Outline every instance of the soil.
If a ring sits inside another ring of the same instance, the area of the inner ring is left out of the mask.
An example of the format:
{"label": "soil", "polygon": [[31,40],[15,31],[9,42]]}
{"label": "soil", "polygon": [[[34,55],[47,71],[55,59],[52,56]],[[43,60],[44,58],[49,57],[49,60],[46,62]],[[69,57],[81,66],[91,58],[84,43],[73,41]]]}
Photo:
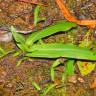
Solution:
{"label": "soil", "polygon": [[[21,56],[13,56],[14,51],[2,58],[0,58],[0,96],[43,96],[42,94],[45,88],[49,85],[54,83],[51,79],[50,74],[50,70],[51,66],[54,61],[54,59],[49,59],[31,58],[23,62],[17,67],[16,65],[18,61],[22,58],[22,54]],[[17,50],[18,49],[13,39],[12,40],[12,35],[10,32],[10,28],[11,26],[15,26],[18,31],[19,32],[24,34],[45,28],[45,27],[50,25],[60,20],[65,20],[55,1],[56,0],[32,0],[38,3],[42,2],[41,10],[40,13],[40,17],[45,17],[46,19],[45,21],[39,22],[37,26],[33,29],[34,15],[34,10],[37,5],[35,4],[28,3],[24,2],[20,2],[19,0],[0,0],[0,46],[4,48],[4,50],[9,51],[13,49]],[[56,77],[57,79],[55,81],[57,84],[56,88],[51,89],[46,96],[96,96],[96,85],[94,89],[90,87],[93,81],[96,80],[96,70],[93,71],[89,74],[85,76],[82,76],[79,71],[77,66],[76,65],[75,76],[66,78],[64,86],[62,88],[62,84],[60,82],[61,78],[61,74],[64,66],[59,66],[56,70]],[[96,0],[64,0],[66,5],[69,7],[71,13],[77,17],[79,19],[96,19]],[[88,31],[88,27],[78,26],[78,28],[77,32],[69,33],[59,33],[49,37],[45,39],[44,40],[45,43],[56,42],[70,43],[79,44],[84,36],[86,31]],[[36,82],[41,88],[43,90],[38,90],[33,86],[32,82]],[[94,35],[94,41],[96,38],[96,32],[94,32],[93,37]],[[43,6],[46,5],[48,6]]]}

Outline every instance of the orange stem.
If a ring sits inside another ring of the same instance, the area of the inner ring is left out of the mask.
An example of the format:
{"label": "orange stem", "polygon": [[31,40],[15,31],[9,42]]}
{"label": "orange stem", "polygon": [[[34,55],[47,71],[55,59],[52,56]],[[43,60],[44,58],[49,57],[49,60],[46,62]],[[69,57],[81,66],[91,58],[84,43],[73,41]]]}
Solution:
{"label": "orange stem", "polygon": [[68,21],[76,23],[79,25],[87,26],[93,28],[95,28],[96,26],[96,20],[79,20],[73,16],[71,14],[68,9],[65,5],[63,1],[64,0],[56,0],[56,2],[60,9],[63,15]]}

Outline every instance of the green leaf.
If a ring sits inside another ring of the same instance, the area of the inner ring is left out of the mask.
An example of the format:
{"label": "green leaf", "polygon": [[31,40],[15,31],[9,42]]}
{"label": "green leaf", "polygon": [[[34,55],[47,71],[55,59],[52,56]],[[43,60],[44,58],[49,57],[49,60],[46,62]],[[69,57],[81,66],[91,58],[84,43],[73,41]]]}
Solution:
{"label": "green leaf", "polygon": [[34,81],[33,81],[32,77],[33,76],[29,77],[30,82],[32,82],[32,84],[38,91],[41,90],[40,86]]}
{"label": "green leaf", "polygon": [[5,54],[7,52],[5,51],[4,50],[4,49],[0,47],[0,54]]}
{"label": "green leaf", "polygon": [[47,19],[44,17],[40,18],[38,18],[38,22],[43,21],[45,21]]}
{"label": "green leaf", "polygon": [[74,60],[68,60],[66,63],[66,71],[67,75],[73,75],[74,73]]}
{"label": "green leaf", "polygon": [[1,46],[0,48],[0,60],[2,58],[10,53],[14,52],[14,50],[10,50],[8,51],[4,50]]}
{"label": "green leaf", "polygon": [[65,68],[63,74],[62,72],[62,77],[61,82],[64,83],[67,77],[67,73],[65,72]]}
{"label": "green leaf", "polygon": [[26,50],[27,52],[28,48],[24,43],[20,44],[22,43],[17,43],[17,45],[21,50],[25,52]]}
{"label": "green leaf", "polygon": [[17,46],[23,51],[26,51],[27,50],[27,46],[25,44],[25,39],[21,34],[16,32],[16,30],[12,25],[11,27],[11,31],[15,41],[16,41]]}
{"label": "green leaf", "polygon": [[79,61],[78,60],[77,64],[81,74],[83,76],[87,75],[95,69],[96,65],[96,64],[94,64],[91,62],[87,62],[81,61],[83,62]]}
{"label": "green leaf", "polygon": [[50,58],[54,58],[63,57],[70,58],[81,59],[92,60],[96,60],[96,56],[95,56],[93,51],[90,51],[90,50],[86,48],[82,48],[71,44],[65,44],[51,43],[53,44],[48,44],[38,45],[40,44],[36,45],[36,44],[31,47],[31,49],[27,50],[30,52],[25,55],[31,57],[35,57]]}
{"label": "green leaf", "polygon": [[7,52],[5,51],[4,53],[0,53],[0,58],[1,58],[9,54],[10,53],[14,52],[16,50],[12,50],[8,51]]}
{"label": "green leaf", "polygon": [[66,62],[66,70],[64,67],[64,71],[62,75],[62,81],[61,79],[62,83],[64,83],[66,78],[67,78],[68,75],[73,75],[74,73],[74,61],[76,61],[72,59],[68,59]]}
{"label": "green leaf", "polygon": [[0,58],[1,58],[6,55],[6,51],[1,47],[0,48]]}
{"label": "green leaf", "polygon": [[20,44],[24,43],[23,44],[25,43],[25,39],[21,34],[17,33],[15,28],[12,26],[11,27],[11,31],[15,41],[18,43],[22,43]]}
{"label": "green leaf", "polygon": [[16,51],[13,55],[13,57],[19,56],[22,52],[23,51],[20,50]]}
{"label": "green leaf", "polygon": [[21,59],[17,62],[16,67],[19,67],[22,62],[28,59],[28,57],[22,57],[22,59]]}
{"label": "green leaf", "polygon": [[37,5],[34,11],[34,24],[36,27],[37,22],[38,24],[39,18],[40,6],[41,5]]}
{"label": "green leaf", "polygon": [[49,85],[46,89],[43,94],[43,96],[46,96],[50,90],[51,90],[58,84],[52,84],[50,85]]}
{"label": "green leaf", "polygon": [[51,69],[51,77],[52,81],[54,81],[55,73],[55,69],[60,63],[59,59],[58,59],[52,64]]}
{"label": "green leaf", "polygon": [[41,90],[40,86],[35,82],[32,81],[32,84],[38,91]]}
{"label": "green leaf", "polygon": [[30,46],[36,41],[43,38],[51,35],[61,31],[67,31],[71,29],[72,27],[76,27],[76,24],[71,22],[64,21],[61,21],[57,22],[57,23],[47,27],[46,28],[33,33],[29,35],[28,39],[26,41],[26,45]]}

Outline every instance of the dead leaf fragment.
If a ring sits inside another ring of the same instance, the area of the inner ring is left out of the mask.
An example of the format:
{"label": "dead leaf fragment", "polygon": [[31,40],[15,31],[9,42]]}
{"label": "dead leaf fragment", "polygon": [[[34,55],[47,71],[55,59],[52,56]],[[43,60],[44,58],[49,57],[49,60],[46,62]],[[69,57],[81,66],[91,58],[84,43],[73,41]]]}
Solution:
{"label": "dead leaf fragment", "polygon": [[91,88],[96,88],[96,78],[92,83],[90,87]]}
{"label": "dead leaf fragment", "polygon": [[76,83],[77,81],[77,76],[75,75],[68,77],[68,81],[71,83]]}
{"label": "dead leaf fragment", "polygon": [[78,80],[80,83],[84,83],[85,82],[83,78],[79,77],[78,76]]}

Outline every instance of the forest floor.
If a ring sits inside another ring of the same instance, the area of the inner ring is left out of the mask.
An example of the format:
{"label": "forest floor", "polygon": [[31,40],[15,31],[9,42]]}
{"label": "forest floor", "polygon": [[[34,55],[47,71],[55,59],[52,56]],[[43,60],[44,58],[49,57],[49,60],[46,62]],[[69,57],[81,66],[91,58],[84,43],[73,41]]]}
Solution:
{"label": "forest floor", "polygon": [[[65,81],[63,86],[60,82],[62,72],[64,68],[64,66],[58,66],[55,71],[56,75],[55,77],[56,79],[54,82],[51,80],[50,71],[51,66],[55,60],[56,59],[49,59],[31,58],[23,62],[17,67],[16,65],[19,60],[22,59],[22,55],[18,56],[13,56],[13,55],[12,51],[11,53],[1,58],[0,59],[0,96],[43,96],[43,91],[45,91],[47,87],[48,86],[54,83],[55,84],[56,83],[57,85],[47,92],[46,96],[96,96],[96,68],[88,74],[84,76],[83,77],[79,70],[77,65],[75,65],[75,74],[72,76],[68,76]],[[12,38],[12,34],[8,34],[10,33],[10,26],[13,26],[22,33],[27,35],[29,32],[33,32],[44,28],[58,21],[62,20],[66,20],[62,14],[58,6],[55,1],[56,0],[32,0],[38,3],[42,1],[41,9],[39,15],[41,17],[43,17],[47,19],[43,21],[38,23],[38,25],[34,28],[33,29],[34,17],[34,11],[36,7],[39,4],[28,3],[24,2],[20,2],[20,0],[0,0],[0,47],[2,47],[5,51],[9,51],[14,49],[18,51],[18,49],[15,42]],[[64,0],[64,1],[66,5],[69,9],[72,14],[79,19],[95,19],[96,21],[96,1],[94,0]],[[61,43],[59,42],[66,43],[73,43],[78,45],[83,39],[83,38],[88,30],[88,28],[84,26],[79,26],[78,24],[78,29],[76,32],[62,33],[62,32],[51,36],[44,39],[43,41],[46,43]],[[91,30],[94,31],[94,32],[91,39],[93,38],[95,42],[95,47],[96,45],[96,30]],[[41,87],[41,90],[37,90],[33,83],[34,82]],[[93,63],[96,64],[96,62]],[[95,85],[94,86],[94,87],[91,86]],[[27,1],[29,0],[24,0]]]}

